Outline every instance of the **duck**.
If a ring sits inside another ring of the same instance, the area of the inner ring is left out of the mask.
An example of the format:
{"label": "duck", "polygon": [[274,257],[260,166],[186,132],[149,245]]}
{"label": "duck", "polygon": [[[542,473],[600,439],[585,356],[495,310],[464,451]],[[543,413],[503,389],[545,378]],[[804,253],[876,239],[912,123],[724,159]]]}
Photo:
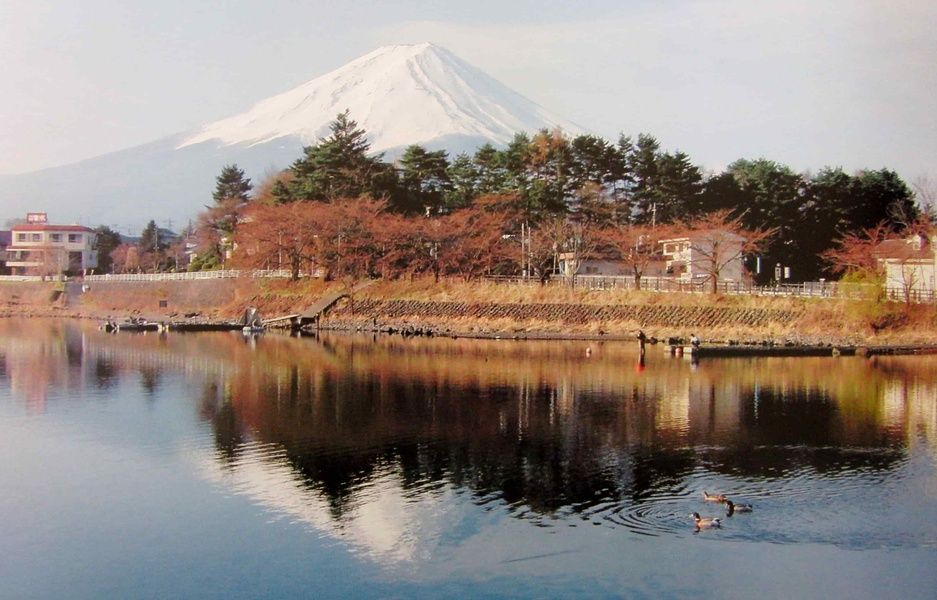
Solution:
{"label": "duck", "polygon": [[742,513],[753,512],[753,506],[750,504],[741,504],[743,503],[735,504],[732,500],[726,499],[724,503],[726,510],[726,514],[731,517],[736,512]]}
{"label": "duck", "polygon": [[721,527],[721,518],[702,518],[698,512],[694,512],[689,515],[693,518],[697,529],[702,529],[717,528]]}
{"label": "duck", "polygon": [[710,494],[704,490],[702,493],[704,502],[724,503],[729,499],[723,494]]}

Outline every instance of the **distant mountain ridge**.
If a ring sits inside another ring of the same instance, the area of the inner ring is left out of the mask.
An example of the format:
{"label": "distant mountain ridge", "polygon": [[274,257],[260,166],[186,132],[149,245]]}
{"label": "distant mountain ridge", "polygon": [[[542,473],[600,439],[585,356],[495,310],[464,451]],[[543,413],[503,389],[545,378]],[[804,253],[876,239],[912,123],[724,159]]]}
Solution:
{"label": "distant mountain ridge", "polygon": [[151,219],[179,221],[193,217],[211,198],[214,180],[223,165],[236,161],[257,183],[267,171],[284,168],[301,155],[302,147],[328,135],[328,124],[345,108],[367,133],[374,152],[384,152],[391,159],[412,143],[456,153],[473,150],[486,142],[504,146],[517,132],[559,128],[573,135],[583,132],[582,128],[546,110],[439,46],[426,44],[385,46],[286,92],[264,99],[243,113],[206,124],[193,131],[64,166],[23,174],[0,177],[0,218],[16,218],[28,211],[45,210],[55,222],[81,222],[87,225],[108,224],[133,233]]}

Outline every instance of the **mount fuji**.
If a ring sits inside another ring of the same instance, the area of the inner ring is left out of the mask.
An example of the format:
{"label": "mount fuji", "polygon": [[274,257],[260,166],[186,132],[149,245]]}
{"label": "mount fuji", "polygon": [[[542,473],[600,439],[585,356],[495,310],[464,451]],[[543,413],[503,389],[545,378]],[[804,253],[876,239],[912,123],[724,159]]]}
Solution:
{"label": "mount fuji", "polygon": [[210,200],[215,178],[225,164],[236,162],[257,184],[265,172],[286,167],[301,156],[302,148],[328,135],[330,122],[345,108],[367,133],[372,151],[393,159],[409,144],[419,144],[432,150],[445,149],[451,154],[472,150],[485,143],[504,145],[517,133],[559,128],[573,136],[583,129],[536,104],[439,46],[427,44],[385,46],[286,92],[261,101],[243,113],[203,125],[195,130],[57,168],[0,177],[0,218],[17,218],[29,211],[45,210],[54,222],[80,222],[87,225],[107,224],[134,233],[152,218],[160,222],[192,218]]}

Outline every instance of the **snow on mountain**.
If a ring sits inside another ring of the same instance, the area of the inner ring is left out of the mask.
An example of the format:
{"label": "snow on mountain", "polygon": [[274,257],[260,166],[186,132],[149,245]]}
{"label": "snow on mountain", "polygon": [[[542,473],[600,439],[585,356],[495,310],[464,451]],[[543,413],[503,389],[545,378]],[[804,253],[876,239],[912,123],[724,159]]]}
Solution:
{"label": "snow on mountain", "polygon": [[274,169],[282,169],[301,156],[302,148],[329,134],[328,126],[338,113],[348,109],[352,118],[367,132],[374,152],[384,152],[388,159],[400,154],[406,145],[418,143],[432,150],[445,149],[452,154],[472,150],[487,142],[504,145],[518,132],[560,128],[573,136],[583,130],[539,106],[444,49],[431,44],[385,46],[284,93],[263,100],[244,113],[204,125],[196,130],[60,167],[18,175],[0,176],[0,221],[24,216],[27,211],[47,211],[54,222],[115,225],[125,233],[137,234],[151,218],[163,225],[171,218],[177,225],[196,215],[210,200],[215,178],[225,164],[236,162],[256,183]]}
{"label": "snow on mountain", "polygon": [[540,107],[444,49],[429,43],[382,47],[337,69],[286,92],[262,101],[244,113],[206,125],[182,143],[180,147],[216,140],[225,145],[244,144],[253,145],[295,135],[307,145],[329,134],[328,125],[345,108],[368,134],[374,151],[379,152],[453,136],[482,139],[498,144],[506,144],[516,132],[558,127],[569,133],[580,133],[580,128]]}

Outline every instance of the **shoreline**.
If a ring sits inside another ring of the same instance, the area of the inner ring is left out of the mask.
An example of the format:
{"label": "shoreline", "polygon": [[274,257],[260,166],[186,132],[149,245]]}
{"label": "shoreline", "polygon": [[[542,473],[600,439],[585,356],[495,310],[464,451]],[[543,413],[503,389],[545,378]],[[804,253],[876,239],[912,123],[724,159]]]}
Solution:
{"label": "shoreline", "polygon": [[[639,329],[657,340],[685,339],[694,333],[708,344],[805,348],[850,347],[929,348],[937,344],[937,307],[922,304],[906,310],[900,305],[860,301],[738,297],[691,294],[617,293],[573,290],[566,288],[416,280],[412,281],[379,281],[340,301],[318,321],[319,330],[486,339],[597,341],[633,342]],[[266,319],[305,312],[321,298],[346,288],[339,283],[314,280],[296,282],[230,279],[224,280],[93,284],[86,290],[75,284],[61,297],[52,294],[52,284],[11,284],[0,286],[0,318],[53,318],[117,320],[133,317],[165,322],[207,323],[236,320],[247,307],[256,307]]]}

